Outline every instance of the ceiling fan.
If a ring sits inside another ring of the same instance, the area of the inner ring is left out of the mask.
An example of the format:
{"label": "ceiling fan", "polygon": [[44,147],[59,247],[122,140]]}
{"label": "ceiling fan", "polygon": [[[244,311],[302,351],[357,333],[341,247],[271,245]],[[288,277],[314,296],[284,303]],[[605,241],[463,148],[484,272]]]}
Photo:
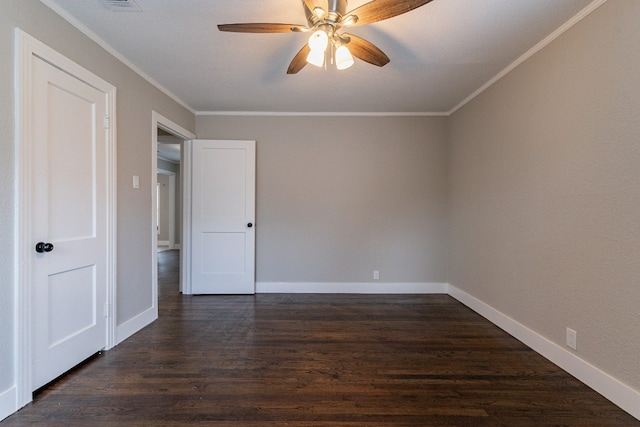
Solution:
{"label": "ceiling fan", "polygon": [[326,66],[327,56],[331,62],[335,62],[336,68],[340,70],[348,68],[354,64],[353,56],[371,64],[381,67],[387,64],[390,60],[387,55],[370,42],[352,34],[340,32],[343,27],[351,27],[360,26],[388,19],[410,11],[431,2],[433,0],[373,0],[359,7],[347,12],[347,0],[302,0],[307,20],[307,25],[272,23],[250,23],[224,24],[218,25],[219,31],[249,33],[269,33],[312,32],[308,42],[294,57],[287,70],[287,74],[294,74],[298,72],[308,63],[319,67]]}

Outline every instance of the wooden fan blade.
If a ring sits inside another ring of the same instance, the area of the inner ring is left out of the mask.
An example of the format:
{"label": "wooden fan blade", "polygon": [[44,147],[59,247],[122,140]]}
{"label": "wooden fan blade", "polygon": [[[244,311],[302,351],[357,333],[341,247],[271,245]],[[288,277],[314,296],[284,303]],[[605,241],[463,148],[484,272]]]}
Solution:
{"label": "wooden fan blade", "polygon": [[390,60],[386,54],[374,45],[366,40],[351,34],[342,34],[351,39],[347,46],[352,55],[368,63],[381,67],[390,62]]}
{"label": "wooden fan blade", "polygon": [[350,26],[358,26],[376,22],[391,18],[405,13],[422,6],[433,0],[373,0],[349,12],[345,16],[345,22],[350,15],[354,15],[358,17],[357,21]]}
{"label": "wooden fan blade", "polygon": [[240,23],[236,24],[222,24],[218,25],[218,30],[226,32],[255,33],[279,33],[298,32],[306,30],[306,26],[294,24],[266,23]]}
{"label": "wooden fan blade", "polygon": [[294,74],[298,73],[301,69],[305,67],[307,63],[306,59],[308,55],[311,50],[306,42],[303,47],[296,55],[293,59],[288,68],[287,74]]}

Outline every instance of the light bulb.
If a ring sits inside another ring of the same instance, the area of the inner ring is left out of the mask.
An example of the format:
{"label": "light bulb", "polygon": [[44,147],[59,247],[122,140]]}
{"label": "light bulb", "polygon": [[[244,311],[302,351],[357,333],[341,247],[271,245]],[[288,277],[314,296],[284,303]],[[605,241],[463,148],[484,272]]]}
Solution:
{"label": "light bulb", "polygon": [[348,68],[354,65],[354,61],[353,57],[347,47],[342,45],[337,48],[335,53],[336,67],[339,70],[343,70]]}
{"label": "light bulb", "polygon": [[327,33],[321,30],[317,30],[311,35],[309,39],[308,44],[312,51],[318,51],[322,52],[326,51],[328,44],[328,37]]}

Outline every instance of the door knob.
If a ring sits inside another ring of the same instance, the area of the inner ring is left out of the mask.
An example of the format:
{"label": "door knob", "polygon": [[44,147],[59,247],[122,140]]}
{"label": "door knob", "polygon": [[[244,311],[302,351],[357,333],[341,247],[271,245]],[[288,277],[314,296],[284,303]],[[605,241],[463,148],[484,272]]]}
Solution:
{"label": "door knob", "polygon": [[53,244],[51,243],[38,242],[35,247],[36,252],[40,253],[47,252],[51,252],[54,248]]}
{"label": "door knob", "polygon": [[252,223],[248,223],[247,226],[249,228],[250,228],[254,225]]}

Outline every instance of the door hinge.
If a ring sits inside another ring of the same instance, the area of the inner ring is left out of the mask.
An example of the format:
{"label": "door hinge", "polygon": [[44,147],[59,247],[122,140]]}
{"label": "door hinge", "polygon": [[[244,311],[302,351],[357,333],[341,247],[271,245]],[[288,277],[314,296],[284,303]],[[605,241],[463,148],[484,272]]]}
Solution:
{"label": "door hinge", "polygon": [[109,117],[110,116],[106,115],[104,117],[104,127],[107,131],[109,128]]}
{"label": "door hinge", "polygon": [[104,304],[104,309],[103,314],[105,318],[108,318],[109,316],[109,304],[107,303]]}

